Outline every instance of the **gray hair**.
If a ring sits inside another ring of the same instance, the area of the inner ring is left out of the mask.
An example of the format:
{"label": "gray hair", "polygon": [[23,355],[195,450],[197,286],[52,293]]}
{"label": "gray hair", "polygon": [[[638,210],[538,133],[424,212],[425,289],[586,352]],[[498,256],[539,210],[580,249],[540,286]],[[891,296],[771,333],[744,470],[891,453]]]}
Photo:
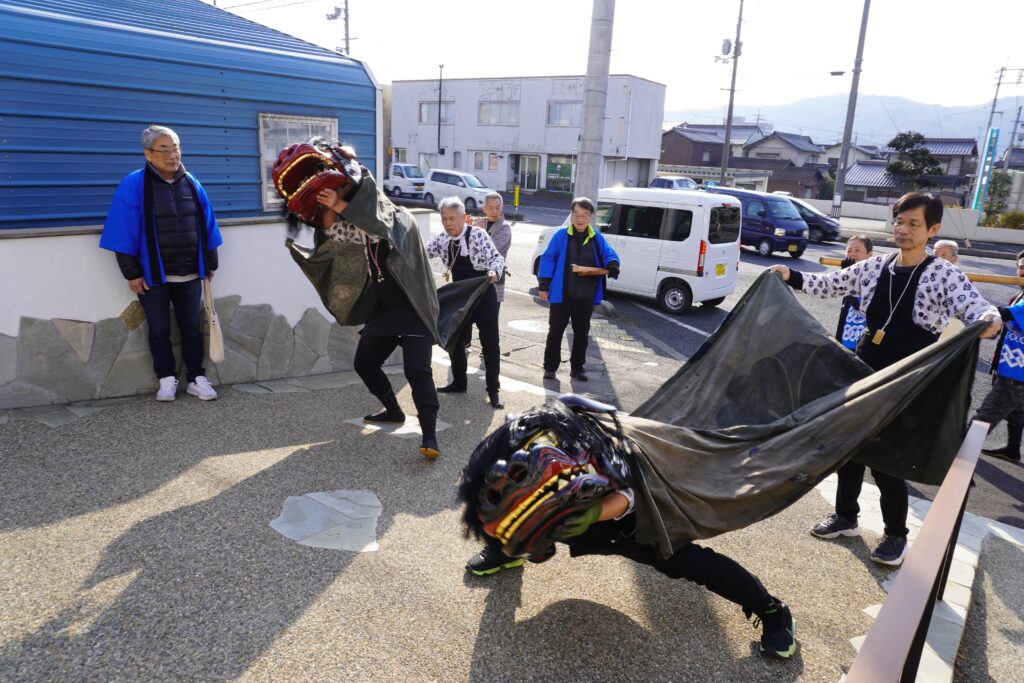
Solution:
{"label": "gray hair", "polygon": [[954,253],[958,253],[959,248],[957,243],[952,240],[944,239],[936,242],[933,248],[936,249],[944,247],[949,247],[953,249]]}
{"label": "gray hair", "polygon": [[490,191],[485,195],[484,200],[485,205],[488,200],[495,200],[498,202],[499,206],[503,207],[503,198],[501,194],[496,191]]}
{"label": "gray hair", "polygon": [[145,149],[152,149],[155,142],[162,137],[168,137],[172,139],[176,145],[180,145],[180,140],[175,131],[167,127],[156,125],[151,125],[142,132],[142,144]]}
{"label": "gray hair", "polygon": [[437,206],[439,211],[446,209],[456,209],[460,213],[465,214],[466,212],[465,206],[461,199],[457,196],[452,196],[441,199]]}

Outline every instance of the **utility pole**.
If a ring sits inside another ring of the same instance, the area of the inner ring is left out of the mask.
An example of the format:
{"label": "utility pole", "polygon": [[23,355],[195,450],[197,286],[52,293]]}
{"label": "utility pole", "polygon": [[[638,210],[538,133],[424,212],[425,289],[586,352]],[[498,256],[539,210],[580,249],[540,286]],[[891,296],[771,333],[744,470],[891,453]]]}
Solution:
{"label": "utility pole", "polygon": [[831,214],[836,220],[840,217],[842,201],[845,189],[845,178],[848,167],[848,160],[855,115],[858,91],[870,4],[870,0],[864,0],[864,6],[857,50],[853,72],[851,87],[840,155],[837,165],[837,170]]}
{"label": "utility pole", "polygon": [[1017,114],[1012,130],[1012,133],[1009,139],[1008,145],[1003,164],[1002,169],[1004,172],[1008,170],[1009,163],[1018,127],[1021,120],[1022,107],[1018,107]]}
{"label": "utility pole", "polygon": [[440,64],[439,67],[438,103],[438,111],[437,115],[438,119],[437,126],[437,153],[439,157],[443,154],[441,146],[441,132],[442,110],[442,98],[443,72],[444,64]]}
{"label": "utility pole", "polygon": [[[1009,70],[1018,70],[1017,84],[1020,84],[1024,75],[1024,69],[1011,69],[1007,67],[1001,67],[998,71],[996,89],[987,123],[983,134],[987,141],[992,128],[992,124],[996,110],[999,92],[1004,75]],[[983,181],[987,182],[983,176],[983,169],[979,168],[975,178],[974,188],[972,194],[977,198]],[[1010,141],[1011,148],[1014,141],[1012,135]]]}
{"label": "utility pole", "polygon": [[604,125],[607,97],[610,56],[614,18],[615,0],[593,0],[591,28],[590,36],[579,152],[579,159],[576,177],[576,195],[589,197],[596,202],[602,178]]}
{"label": "utility pole", "polygon": [[743,6],[744,0],[740,0],[739,11],[735,41],[733,45],[732,56],[732,71],[729,101],[726,122],[725,139],[723,145],[722,164],[720,172],[719,185],[725,185],[725,177],[731,151],[731,139],[734,99],[738,62],[741,51],[741,33]]}
{"label": "utility pole", "polygon": [[328,21],[335,21],[342,17],[344,25],[344,54],[350,57],[349,16],[349,4],[348,0],[344,0],[344,7],[335,6],[332,13],[325,15]]}

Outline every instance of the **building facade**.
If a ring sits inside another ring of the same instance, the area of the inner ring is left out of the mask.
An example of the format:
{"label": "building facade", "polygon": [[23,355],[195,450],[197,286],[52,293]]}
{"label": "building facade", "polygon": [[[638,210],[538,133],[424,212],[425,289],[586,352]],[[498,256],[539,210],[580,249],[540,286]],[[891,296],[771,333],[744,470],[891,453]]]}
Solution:
{"label": "building facade", "polygon": [[[524,191],[546,190],[572,192],[582,123],[585,77],[579,76],[474,79],[397,81],[392,84],[391,140],[391,160],[420,164],[421,169],[442,168],[474,173],[485,185],[500,190],[510,190],[517,185]],[[604,161],[600,185],[644,186],[655,174],[661,146],[661,123],[664,113],[665,85],[629,75],[613,75],[609,77],[602,150]]]}

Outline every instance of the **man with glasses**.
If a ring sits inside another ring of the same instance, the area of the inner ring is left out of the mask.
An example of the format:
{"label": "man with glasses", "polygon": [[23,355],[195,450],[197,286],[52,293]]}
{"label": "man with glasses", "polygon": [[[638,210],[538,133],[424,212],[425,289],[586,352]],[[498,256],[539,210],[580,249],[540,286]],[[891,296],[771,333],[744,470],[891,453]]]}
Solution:
{"label": "man with glasses", "polygon": [[217,247],[223,244],[213,209],[201,183],[182,166],[179,136],[172,130],[161,126],[150,126],[141,135],[147,166],[127,175],[117,189],[101,235],[100,247],[115,252],[117,262],[130,290],[137,295],[144,310],[149,328],[149,345],[159,386],[156,396],[157,401],[174,401],[178,390],[177,367],[172,349],[170,313],[172,305],[181,335],[181,352],[187,375],[187,392],[203,401],[218,398],[203,369],[204,348],[200,317],[203,278],[211,278],[218,265]]}

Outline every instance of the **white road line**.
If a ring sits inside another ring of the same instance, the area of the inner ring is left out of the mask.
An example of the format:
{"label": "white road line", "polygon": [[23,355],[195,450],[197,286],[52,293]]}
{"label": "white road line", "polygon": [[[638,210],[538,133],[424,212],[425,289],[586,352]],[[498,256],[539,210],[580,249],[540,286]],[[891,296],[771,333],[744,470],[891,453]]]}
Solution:
{"label": "white road line", "polygon": [[656,316],[676,325],[696,333],[706,338],[710,337],[711,333],[681,322],[677,319],[641,304],[634,302],[636,306]]}

